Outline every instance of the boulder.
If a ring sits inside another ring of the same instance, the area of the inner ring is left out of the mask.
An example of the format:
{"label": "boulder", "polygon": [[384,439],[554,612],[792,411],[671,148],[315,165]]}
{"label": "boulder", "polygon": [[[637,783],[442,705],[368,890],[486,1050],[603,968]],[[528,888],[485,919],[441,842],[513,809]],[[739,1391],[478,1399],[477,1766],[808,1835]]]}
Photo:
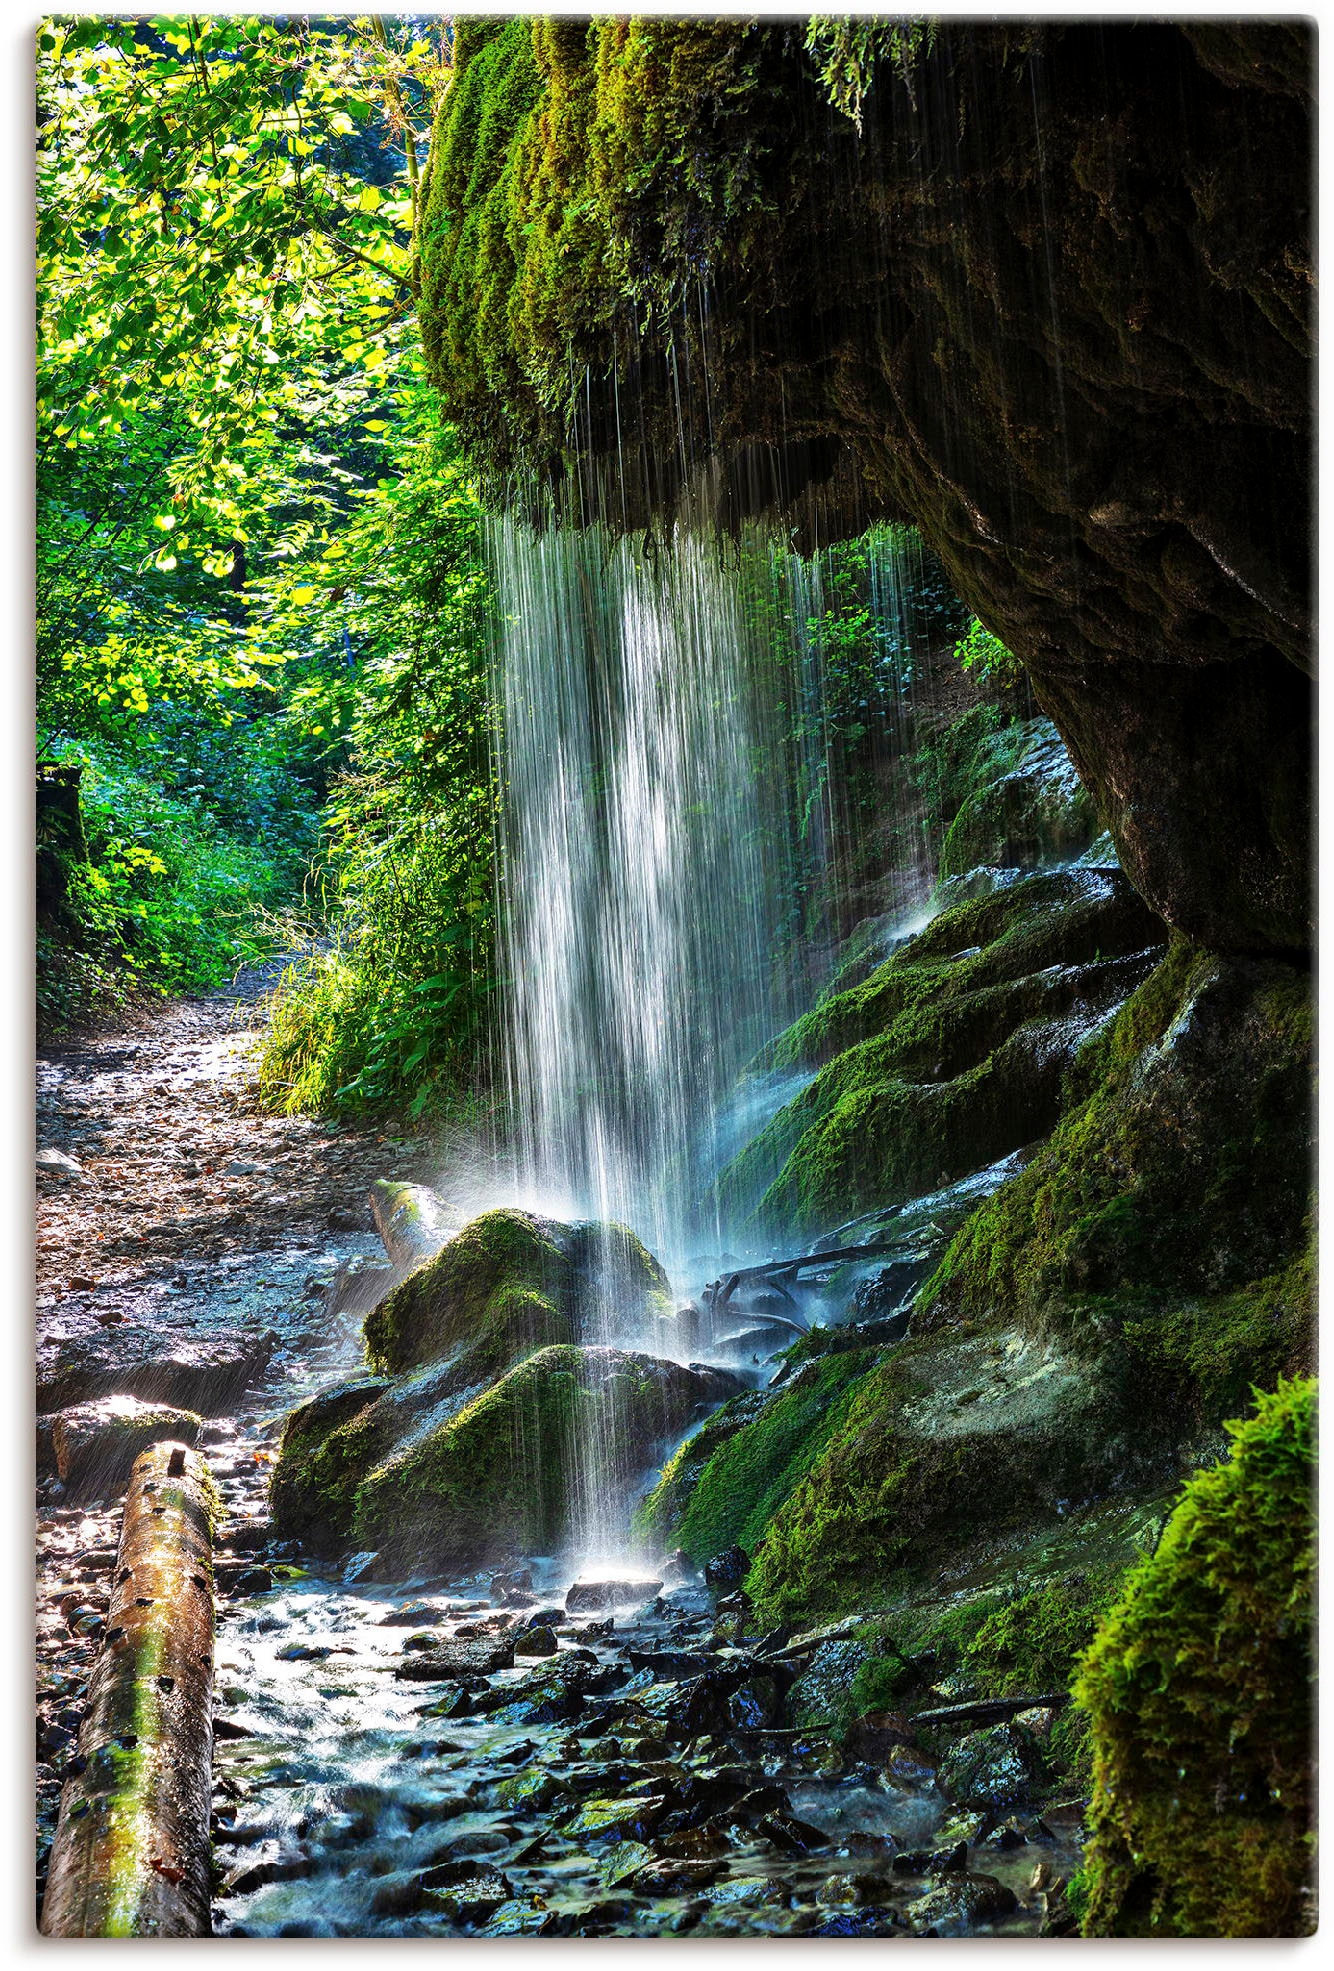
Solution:
{"label": "boulder", "polygon": [[86,1498],[116,1494],[127,1484],[135,1458],[151,1444],[167,1439],[195,1446],[203,1423],[200,1415],[164,1405],[145,1404],[130,1396],[118,1395],[62,1410],[54,1419],[52,1435],[58,1475],[73,1495]]}
{"label": "boulder", "polygon": [[357,1488],[352,1527],[357,1541],[440,1566],[486,1562],[512,1552],[555,1552],[573,1532],[579,1490],[626,1496],[660,1451],[699,1414],[735,1391],[737,1381],[721,1370],[685,1366],[613,1348],[547,1347],[515,1367],[470,1402],[367,1471]]}
{"label": "boulder", "polygon": [[404,1378],[362,1377],[334,1387],[293,1413],[287,1421],[270,1489],[275,1528],[332,1548],[352,1542],[379,1555],[377,1566],[392,1568],[396,1562],[442,1566],[503,1560],[515,1552],[553,1552],[574,1530],[569,1517],[581,1486],[628,1492],[669,1442],[700,1415],[737,1391],[737,1380],[720,1369],[684,1365],[624,1351],[566,1344],[542,1349],[481,1387],[460,1384],[476,1358],[467,1354],[463,1367],[447,1362]]}
{"label": "boulder", "polygon": [[364,1324],[370,1365],[394,1374],[467,1353],[474,1382],[494,1376],[537,1347],[651,1333],[655,1321],[672,1310],[666,1274],[629,1229],[619,1225],[564,1224],[513,1208],[488,1212],[462,1229],[386,1297]]}

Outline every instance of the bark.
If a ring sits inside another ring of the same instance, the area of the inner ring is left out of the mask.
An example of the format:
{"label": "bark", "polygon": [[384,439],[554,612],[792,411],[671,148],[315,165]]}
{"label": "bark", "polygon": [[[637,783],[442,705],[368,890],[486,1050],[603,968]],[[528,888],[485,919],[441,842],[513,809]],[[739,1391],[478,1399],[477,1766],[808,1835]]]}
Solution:
{"label": "bark", "polygon": [[81,1768],[65,1785],[41,1922],[47,1936],[202,1936],[210,1934],[210,1827],[214,1610],[212,1551],[215,1493],[201,1453],[180,1443],[160,1442],[136,1459],[127,1495],[104,1646],[94,1671],[79,1746]]}

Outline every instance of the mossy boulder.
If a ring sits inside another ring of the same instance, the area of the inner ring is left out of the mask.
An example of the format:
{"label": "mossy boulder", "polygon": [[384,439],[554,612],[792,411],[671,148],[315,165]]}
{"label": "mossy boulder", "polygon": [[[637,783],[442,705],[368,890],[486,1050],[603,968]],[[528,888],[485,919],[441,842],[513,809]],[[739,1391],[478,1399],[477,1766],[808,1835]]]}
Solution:
{"label": "mossy boulder", "polygon": [[1076,1691],[1092,1722],[1095,1782],[1090,1819],[1092,1839],[1082,1883],[1085,1935],[1253,1937],[1306,1935],[1314,1929],[1313,1804],[1314,1383],[1295,1380],[1258,1399],[1253,1417],[1231,1425],[1232,1457],[1190,1480],[1156,1550],[1132,1575],[1083,1662]]}
{"label": "mossy boulder", "polygon": [[964,901],[944,911],[861,984],[825,1000],[780,1038],[771,1051],[774,1066],[822,1065],[814,1078],[726,1168],[716,1186],[721,1207],[733,1215],[753,1214],[757,1225],[817,1234],[858,1215],[952,1182],[1048,1134],[1062,1110],[1066,1073],[1082,1038],[1138,985],[1161,952],[1161,928],[1116,870],[1075,868],[1030,875],[989,896]]}
{"label": "mossy boulder", "polygon": [[1267,1386],[1308,1364],[1311,1336],[1310,1224],[1312,1155],[1310,979],[1304,969],[1276,962],[1223,959],[1179,944],[1108,1026],[1085,1043],[1068,1077],[1071,1106],[1045,1147],[962,1226],[918,1300],[919,1331],[1018,1320],[1028,1333],[1055,1333],[1123,1386],[1123,1401],[1156,1416],[1182,1408],[1215,1425],[1243,1399],[1252,1381]]}
{"label": "mossy boulder", "polygon": [[808,1362],[785,1387],[739,1396],[708,1420],[675,1453],[635,1517],[639,1534],[664,1550],[679,1547],[700,1564],[737,1545],[749,1554],[762,1537],[770,1520],[808,1470],[838,1425],[875,1356],[864,1347]]}
{"label": "mossy boulder", "polygon": [[526,1354],[541,1347],[648,1332],[657,1316],[671,1311],[667,1275],[630,1230],[620,1225],[563,1224],[515,1209],[498,1209],[475,1219],[390,1293],[367,1319],[364,1331],[370,1366],[397,1375],[447,1357],[467,1357],[468,1379],[476,1381],[499,1373]]}
{"label": "mossy boulder", "polygon": [[617,1502],[691,1422],[737,1390],[737,1380],[723,1371],[692,1367],[615,1349],[564,1345],[540,1350],[433,1427],[420,1431],[362,1477],[356,1489],[350,1535],[360,1545],[438,1567],[557,1550],[577,1531],[580,1515],[600,1496]]}

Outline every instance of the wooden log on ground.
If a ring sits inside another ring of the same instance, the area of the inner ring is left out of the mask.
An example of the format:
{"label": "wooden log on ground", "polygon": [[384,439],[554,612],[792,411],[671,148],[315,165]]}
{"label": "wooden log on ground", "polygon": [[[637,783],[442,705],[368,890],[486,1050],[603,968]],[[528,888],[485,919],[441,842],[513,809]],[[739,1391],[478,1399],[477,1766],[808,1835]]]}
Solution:
{"label": "wooden log on ground", "polygon": [[214,1611],[212,1552],[216,1497],[204,1456],[184,1444],[164,1441],[141,1454],[132,1468],[102,1650],[93,1672],[79,1746],[82,1768],[65,1784],[40,1925],[43,1935],[64,1937],[203,1936],[210,1934],[210,1833]]}
{"label": "wooden log on ground", "polygon": [[369,1197],[372,1214],[390,1260],[400,1271],[405,1272],[431,1259],[457,1228],[447,1206],[434,1192],[423,1186],[378,1179],[372,1184]]}

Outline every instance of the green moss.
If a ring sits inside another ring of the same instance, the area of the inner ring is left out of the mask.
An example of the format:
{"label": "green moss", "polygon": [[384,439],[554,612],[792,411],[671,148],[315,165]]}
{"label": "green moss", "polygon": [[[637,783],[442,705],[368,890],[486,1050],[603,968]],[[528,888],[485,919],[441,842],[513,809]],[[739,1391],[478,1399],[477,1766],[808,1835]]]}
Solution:
{"label": "green moss", "polygon": [[1156,1551],[1133,1575],[1083,1663],[1076,1691],[1091,1720],[1095,1758],[1085,1935],[1238,1936],[1303,1935],[1315,1928],[1311,1897],[1312,1662],[1314,1383],[1300,1380],[1258,1399],[1254,1417],[1231,1426],[1232,1458],[1190,1481]]}
{"label": "green moss", "polygon": [[286,1533],[295,1533],[319,1546],[337,1546],[350,1532],[356,1487],[378,1445],[387,1449],[388,1438],[375,1437],[378,1400],[390,1386],[385,1378],[362,1378],[316,1397],[292,1412],[287,1418],[269,1488],[270,1508],[276,1525]]}
{"label": "green moss", "polygon": [[485,1214],[449,1241],[432,1260],[409,1275],[368,1317],[364,1329],[368,1360],[372,1367],[394,1374],[436,1360],[465,1345],[482,1348],[499,1366],[503,1351],[573,1339],[568,1308],[573,1284],[570,1262],[528,1213],[501,1210]]}
{"label": "green moss", "polygon": [[757,1408],[753,1398],[741,1398],[706,1423],[698,1435],[679,1448],[637,1516],[637,1530],[665,1547],[679,1545],[698,1563],[736,1544],[750,1552],[761,1538],[770,1519],[810,1469],[850,1405],[874,1357],[865,1349],[841,1354],[808,1365],[794,1384],[771,1395]]}
{"label": "green moss", "polygon": [[770,1062],[782,1066],[826,1062],[812,1082],[769,1123],[721,1175],[716,1188],[718,1207],[734,1222],[753,1214],[757,1227],[815,1232],[957,1179],[1048,1133],[1060,1113],[1077,1017],[1086,1023],[1137,983],[1161,929],[1116,872],[1066,871],[1034,875],[1001,892],[948,908],[860,985],[823,1001],[775,1043]]}
{"label": "green moss", "polygon": [[1051,1326],[1096,1353],[1124,1326],[1130,1355],[1144,1361],[1151,1382],[1156,1355],[1187,1374],[1207,1369],[1209,1348],[1227,1351],[1217,1364],[1224,1378],[1289,1368],[1305,1324],[1299,1309],[1302,1274],[1291,1270],[1304,1246],[1311,1174],[1309,977],[1283,964],[1221,960],[1179,944],[1109,1026],[1084,1047],[1070,1074],[1071,1090],[1088,1090],[1030,1165],[986,1202],[960,1230],[919,1299],[920,1325],[1018,1317],[1031,1327]]}

